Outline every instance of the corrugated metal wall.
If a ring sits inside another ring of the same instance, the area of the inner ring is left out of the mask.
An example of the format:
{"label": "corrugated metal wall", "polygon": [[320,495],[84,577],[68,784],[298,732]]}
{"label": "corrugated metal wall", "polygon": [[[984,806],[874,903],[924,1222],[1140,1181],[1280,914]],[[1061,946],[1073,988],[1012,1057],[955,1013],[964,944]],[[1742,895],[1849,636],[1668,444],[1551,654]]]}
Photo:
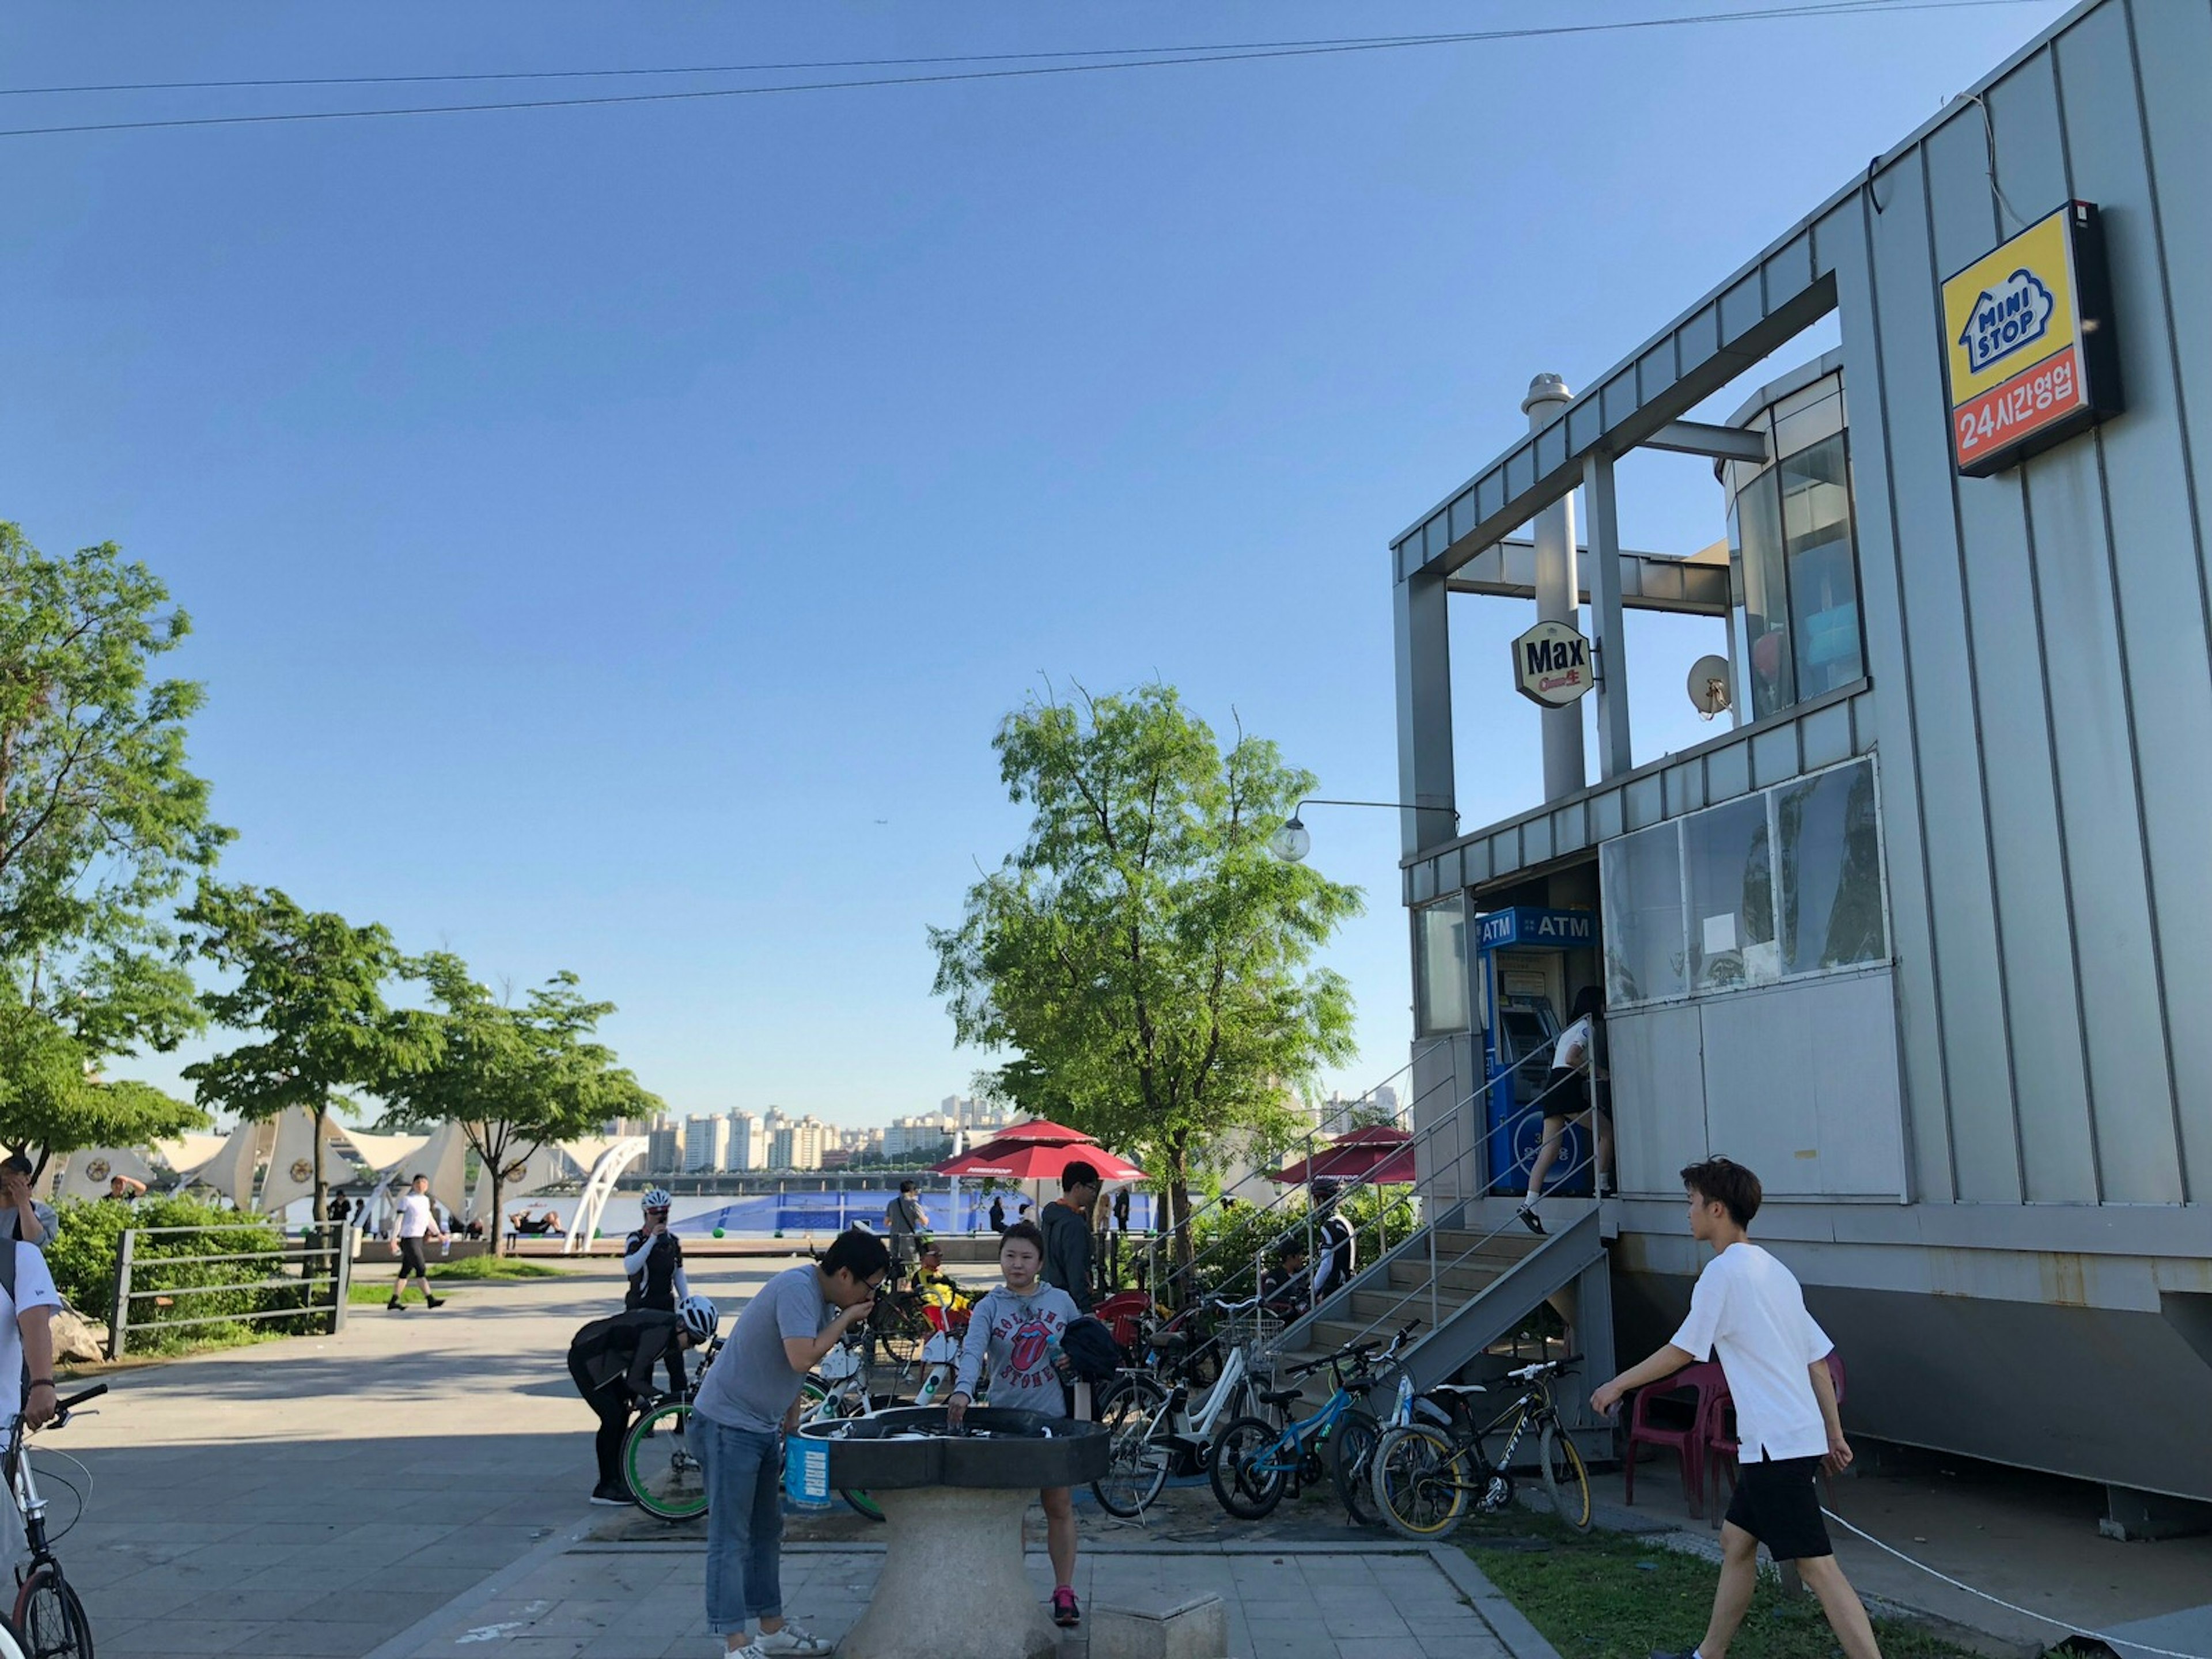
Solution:
{"label": "corrugated metal wall", "polygon": [[[1819,247],[1839,283],[1869,652],[1884,769],[1886,830],[1916,1196],[1924,1201],[2177,1204],[2212,1189],[2212,634],[2202,495],[2212,470],[2212,0],[2107,0],[2070,23],[1820,221]],[[1950,458],[1939,282],[2069,198],[2102,207],[2128,411],[2099,429],[1987,480],[1957,478]]]}

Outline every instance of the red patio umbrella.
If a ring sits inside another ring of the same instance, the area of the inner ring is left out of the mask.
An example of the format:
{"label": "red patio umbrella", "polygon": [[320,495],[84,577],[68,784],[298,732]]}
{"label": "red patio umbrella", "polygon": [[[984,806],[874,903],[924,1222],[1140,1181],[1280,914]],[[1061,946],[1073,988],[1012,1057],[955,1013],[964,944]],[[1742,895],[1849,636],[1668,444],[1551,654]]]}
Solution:
{"label": "red patio umbrella", "polygon": [[1304,1184],[1322,1176],[1379,1185],[1412,1184],[1416,1179],[1415,1159],[1408,1131],[1389,1126],[1369,1126],[1334,1139],[1325,1150],[1273,1173],[1272,1180],[1286,1184]]}
{"label": "red patio umbrella", "polygon": [[1047,1145],[1095,1144],[1095,1138],[1079,1130],[1046,1120],[1030,1119],[1015,1123],[998,1133],[990,1144],[1028,1142]]}
{"label": "red patio umbrella", "polygon": [[984,1146],[934,1166],[934,1172],[948,1176],[1029,1182],[1057,1181],[1070,1162],[1085,1161],[1097,1169],[1103,1182],[1146,1180],[1145,1172],[1091,1141],[1060,1145],[1048,1145],[1003,1137]]}

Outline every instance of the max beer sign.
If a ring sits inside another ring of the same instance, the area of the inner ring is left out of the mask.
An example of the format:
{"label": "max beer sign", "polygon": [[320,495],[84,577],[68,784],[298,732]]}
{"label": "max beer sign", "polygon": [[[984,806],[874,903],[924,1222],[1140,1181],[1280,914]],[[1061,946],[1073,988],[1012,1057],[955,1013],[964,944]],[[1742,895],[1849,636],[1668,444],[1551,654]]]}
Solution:
{"label": "max beer sign", "polygon": [[2072,201],[1945,281],[1942,294],[1952,430],[1957,470],[1966,476],[1986,476],[2067,438],[2121,408],[2100,225],[2094,204]]}
{"label": "max beer sign", "polygon": [[1546,708],[1563,708],[1587,693],[1593,684],[1589,640],[1571,625],[1546,620],[1520,635],[1512,642],[1516,686],[1522,694]]}

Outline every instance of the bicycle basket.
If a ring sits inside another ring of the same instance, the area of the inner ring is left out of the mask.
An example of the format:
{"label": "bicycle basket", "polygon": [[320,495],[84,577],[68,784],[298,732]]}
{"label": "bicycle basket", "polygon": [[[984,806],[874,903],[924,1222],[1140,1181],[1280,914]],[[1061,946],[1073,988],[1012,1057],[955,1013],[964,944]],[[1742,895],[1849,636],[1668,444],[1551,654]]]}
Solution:
{"label": "bicycle basket", "polygon": [[1218,1339],[1224,1346],[1245,1349],[1249,1358],[1269,1352],[1279,1343],[1285,1324],[1280,1316],[1262,1308],[1249,1312],[1224,1316],[1216,1328]]}

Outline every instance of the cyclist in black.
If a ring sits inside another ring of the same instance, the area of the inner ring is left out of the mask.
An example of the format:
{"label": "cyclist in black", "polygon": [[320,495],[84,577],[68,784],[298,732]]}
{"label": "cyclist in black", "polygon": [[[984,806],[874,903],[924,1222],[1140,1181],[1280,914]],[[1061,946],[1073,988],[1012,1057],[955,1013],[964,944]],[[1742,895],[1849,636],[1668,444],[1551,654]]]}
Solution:
{"label": "cyclist in black", "polygon": [[719,1326],[719,1311],[705,1297],[686,1297],[676,1312],[640,1308],[596,1321],[579,1329],[567,1355],[572,1379],[600,1421],[594,1442],[599,1478],[590,1501],[600,1504],[627,1505],[636,1502],[620,1469],[620,1452],[636,1404],[651,1397],[653,1368],[665,1358],[678,1393],[686,1387],[683,1352],[710,1340]]}
{"label": "cyclist in black", "polygon": [[[672,1194],[656,1185],[641,1195],[641,1226],[629,1234],[625,1243],[623,1265],[629,1281],[624,1301],[625,1309],[672,1312],[690,1292],[684,1270],[681,1243],[667,1228]],[[670,1373],[671,1389],[682,1389],[680,1363],[672,1361]]]}

